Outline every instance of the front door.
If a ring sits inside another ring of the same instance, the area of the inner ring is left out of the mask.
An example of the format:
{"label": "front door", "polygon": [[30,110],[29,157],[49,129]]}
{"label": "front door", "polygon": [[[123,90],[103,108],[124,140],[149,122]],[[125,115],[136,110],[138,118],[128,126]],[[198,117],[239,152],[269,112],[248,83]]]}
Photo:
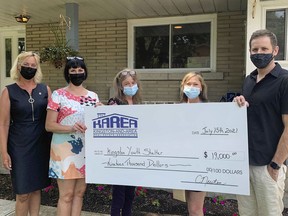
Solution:
{"label": "front door", "polygon": [[10,70],[17,55],[23,51],[25,51],[25,26],[16,26],[14,27],[10,27],[0,28],[0,67],[1,73],[0,80],[1,90],[7,85],[12,83],[15,82],[11,79],[10,74]]}

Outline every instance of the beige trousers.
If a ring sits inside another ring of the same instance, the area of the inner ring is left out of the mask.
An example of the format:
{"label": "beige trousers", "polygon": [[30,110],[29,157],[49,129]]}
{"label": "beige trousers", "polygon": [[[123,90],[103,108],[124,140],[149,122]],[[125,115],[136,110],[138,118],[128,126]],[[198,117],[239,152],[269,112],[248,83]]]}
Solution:
{"label": "beige trousers", "polygon": [[250,196],[237,195],[238,207],[240,216],[282,216],[282,212],[284,209],[283,198],[284,194],[286,173],[287,167],[284,165],[282,165],[279,171],[279,174],[277,182],[273,180],[269,174],[266,166],[249,166],[250,178]]}

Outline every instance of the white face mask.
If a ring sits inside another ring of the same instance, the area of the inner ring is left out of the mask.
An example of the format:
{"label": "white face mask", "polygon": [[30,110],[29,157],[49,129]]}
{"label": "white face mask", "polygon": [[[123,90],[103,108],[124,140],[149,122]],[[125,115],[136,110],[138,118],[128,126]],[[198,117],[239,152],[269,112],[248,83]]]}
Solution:
{"label": "white face mask", "polygon": [[185,93],[186,96],[190,99],[194,99],[198,97],[199,96],[201,91],[200,92],[200,88],[196,87],[184,86],[183,93]]}

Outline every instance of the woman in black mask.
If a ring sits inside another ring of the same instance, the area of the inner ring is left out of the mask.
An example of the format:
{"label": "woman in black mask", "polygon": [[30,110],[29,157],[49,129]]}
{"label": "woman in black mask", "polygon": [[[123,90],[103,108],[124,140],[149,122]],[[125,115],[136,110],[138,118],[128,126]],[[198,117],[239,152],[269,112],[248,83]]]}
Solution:
{"label": "woman in black mask", "polygon": [[48,177],[50,142],[51,138],[50,134],[46,132],[45,128],[46,110],[47,105],[51,92],[49,87],[41,83],[42,75],[40,64],[40,58],[36,53],[30,52],[24,52],[18,55],[10,71],[11,77],[16,83],[6,86],[2,92],[0,100],[0,142],[3,167],[10,171],[12,180],[13,190],[16,195],[16,204],[15,209],[16,215],[39,215],[41,196],[41,189],[49,186],[50,182]]}
{"label": "woman in black mask", "polygon": [[59,196],[57,210],[57,215],[65,216],[66,215],[80,215],[81,213],[83,198],[86,189],[85,176],[85,144],[84,135],[86,128],[84,120],[84,106],[94,106],[99,105],[99,100],[97,94],[84,88],[82,84],[87,78],[88,72],[83,58],[79,57],[68,57],[64,71],[64,77],[68,84],[68,86],[53,91],[52,95],[47,108],[46,129],[53,133],[51,144],[51,149],[49,171],[49,177],[57,179],[57,182],[59,190]]}

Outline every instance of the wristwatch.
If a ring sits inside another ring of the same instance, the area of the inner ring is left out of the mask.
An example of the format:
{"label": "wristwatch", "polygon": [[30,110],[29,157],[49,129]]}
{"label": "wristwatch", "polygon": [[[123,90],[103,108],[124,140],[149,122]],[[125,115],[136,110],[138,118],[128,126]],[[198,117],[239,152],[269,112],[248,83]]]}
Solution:
{"label": "wristwatch", "polygon": [[271,167],[276,170],[279,170],[280,168],[280,166],[276,163],[272,161],[271,160],[270,167]]}

